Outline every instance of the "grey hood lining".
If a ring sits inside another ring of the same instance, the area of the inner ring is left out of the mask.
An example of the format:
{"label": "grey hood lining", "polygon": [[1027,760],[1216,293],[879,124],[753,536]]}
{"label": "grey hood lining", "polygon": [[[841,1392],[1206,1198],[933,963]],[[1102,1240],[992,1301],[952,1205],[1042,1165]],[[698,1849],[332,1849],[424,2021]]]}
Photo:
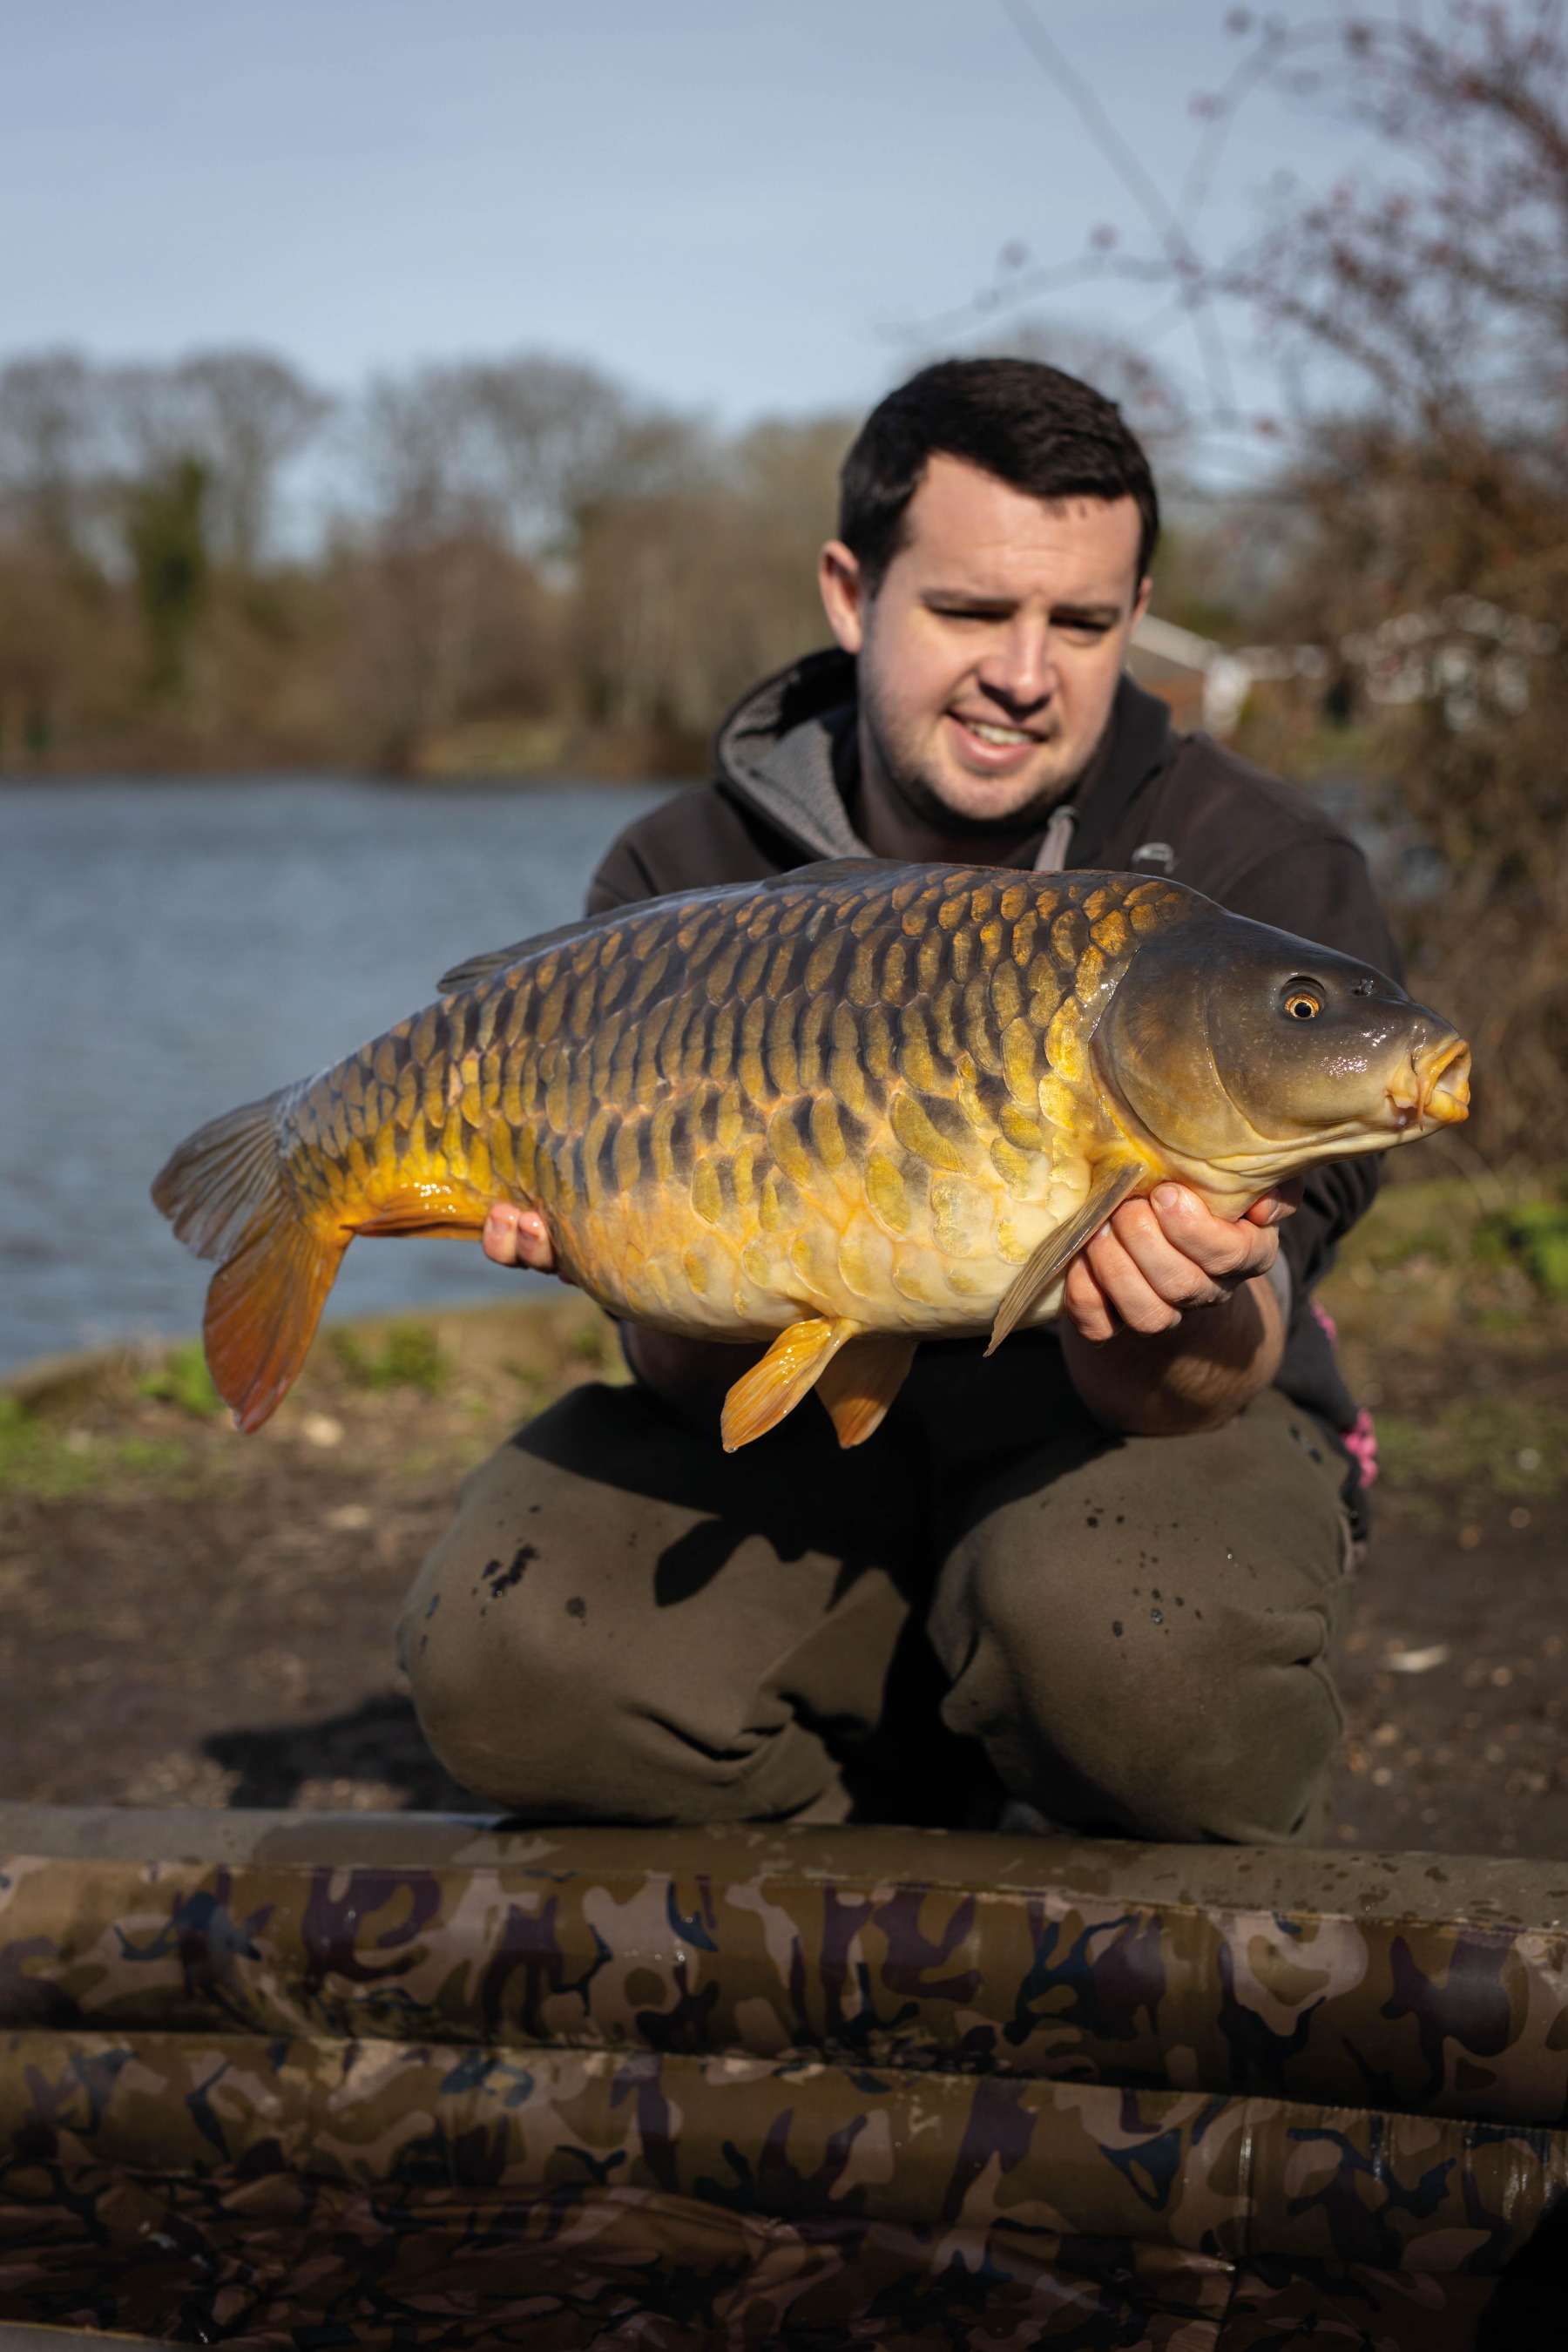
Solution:
{"label": "grey hood lining", "polygon": [[834,648],[807,656],[765,680],[740,701],[721,725],[714,740],[715,771],[722,786],[816,857],[870,856],[872,853],[852,828],[837,780],[838,764],[855,756],[856,667],[852,657]]}
{"label": "grey hood lining", "polygon": [[[838,779],[852,772],[858,759],[855,660],[836,647],[807,656],[763,681],[738,702],[718,730],[712,748],[720,786],[815,858],[865,857],[874,855],[851,825]],[[1069,868],[1096,864],[1122,814],[1174,749],[1166,706],[1123,677],[1118,688],[1107,759],[1098,773],[1090,772],[1067,860]]]}

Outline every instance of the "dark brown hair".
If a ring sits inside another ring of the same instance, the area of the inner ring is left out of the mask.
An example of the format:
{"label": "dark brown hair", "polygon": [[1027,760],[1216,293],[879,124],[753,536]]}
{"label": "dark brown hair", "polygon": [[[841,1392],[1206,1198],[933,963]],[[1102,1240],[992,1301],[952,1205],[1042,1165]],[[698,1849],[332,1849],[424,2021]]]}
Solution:
{"label": "dark brown hair", "polygon": [[1147,457],[1114,404],[1072,375],[1040,362],[1010,357],[942,361],[922,370],[881,402],[864,424],[841,468],[839,536],[859,561],[868,589],[874,593],[901,543],[904,517],[931,456],[939,452],[970,463],[1024,493],[1044,500],[1132,498],[1142,520],[1137,577],[1146,575],[1160,529],[1158,499]]}

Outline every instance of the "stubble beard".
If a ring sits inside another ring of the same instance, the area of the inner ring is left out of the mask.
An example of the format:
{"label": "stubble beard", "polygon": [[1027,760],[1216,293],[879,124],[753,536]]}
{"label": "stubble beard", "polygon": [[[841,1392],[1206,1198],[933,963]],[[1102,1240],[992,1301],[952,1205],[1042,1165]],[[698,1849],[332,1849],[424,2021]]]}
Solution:
{"label": "stubble beard", "polygon": [[862,681],[860,691],[861,719],[887,789],[910,814],[939,833],[963,833],[983,837],[1020,837],[1044,826],[1053,811],[1072,793],[1089,762],[1072,775],[1045,783],[1015,808],[993,814],[977,814],[963,810],[944,798],[930,771],[916,757],[900,752],[892,742],[874,695]]}

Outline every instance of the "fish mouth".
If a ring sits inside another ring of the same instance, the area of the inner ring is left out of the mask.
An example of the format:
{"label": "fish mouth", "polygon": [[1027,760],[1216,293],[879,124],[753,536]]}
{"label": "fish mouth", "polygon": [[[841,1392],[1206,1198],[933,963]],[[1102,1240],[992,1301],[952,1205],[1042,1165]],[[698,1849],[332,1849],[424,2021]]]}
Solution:
{"label": "fish mouth", "polygon": [[1466,1041],[1451,1035],[1412,1052],[1408,1065],[1386,1090],[1395,1128],[1412,1136],[1465,1120],[1468,1116],[1470,1050]]}

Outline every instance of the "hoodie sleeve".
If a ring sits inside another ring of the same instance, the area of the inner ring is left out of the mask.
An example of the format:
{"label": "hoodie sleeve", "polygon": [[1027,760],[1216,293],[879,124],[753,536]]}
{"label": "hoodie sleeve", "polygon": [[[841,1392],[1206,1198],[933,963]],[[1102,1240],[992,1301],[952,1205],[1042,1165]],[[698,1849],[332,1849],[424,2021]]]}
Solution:
{"label": "hoodie sleeve", "polygon": [[635,826],[619,835],[604,856],[588,887],[584,912],[591,917],[659,895],[635,836]]}
{"label": "hoodie sleeve", "polygon": [[678,787],[667,801],[626,829],[611,845],[590,884],[585,910],[592,915],[668,893],[766,879],[807,861],[811,854],[772,829],[759,814],[740,805],[719,785]]}

